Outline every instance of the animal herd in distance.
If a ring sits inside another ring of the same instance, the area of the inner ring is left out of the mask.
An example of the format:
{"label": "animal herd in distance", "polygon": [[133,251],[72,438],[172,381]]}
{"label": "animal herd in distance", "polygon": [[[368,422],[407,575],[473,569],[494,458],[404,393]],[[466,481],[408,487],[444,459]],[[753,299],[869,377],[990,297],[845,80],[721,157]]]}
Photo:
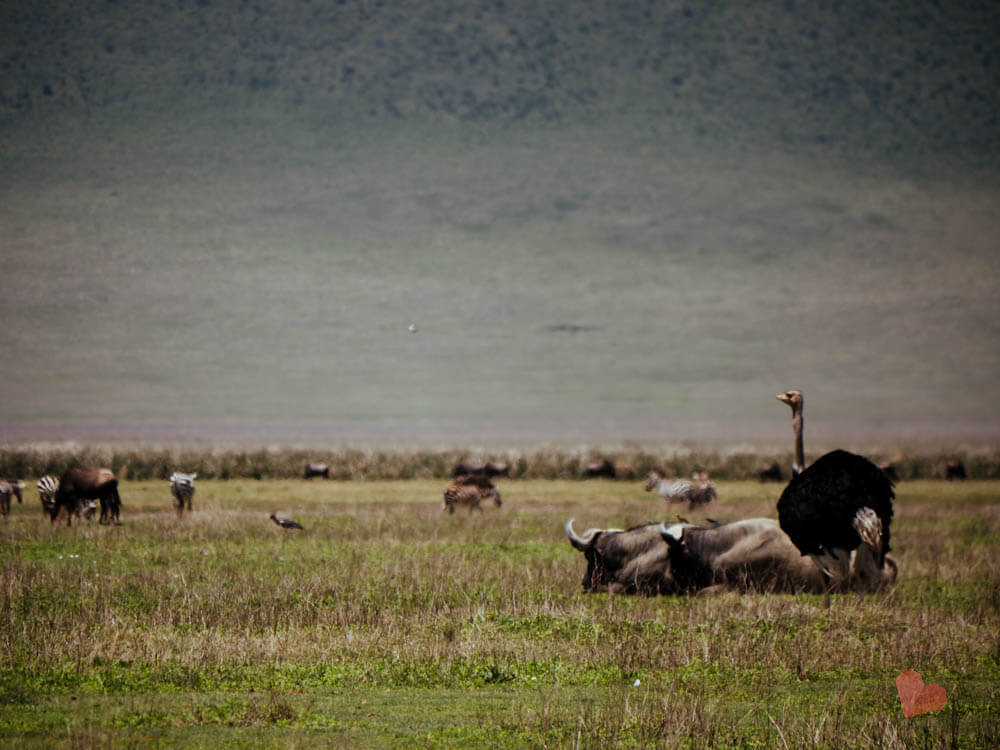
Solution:
{"label": "animal herd in distance", "polygon": [[[896,474],[893,465],[877,466],[864,457],[842,450],[833,450],[806,467],[803,447],[804,397],[800,390],[789,390],[776,397],[791,408],[794,440],[792,476],[776,504],[778,519],[758,518],[695,524],[676,514],[677,523],[653,522],[628,529],[591,529],[577,534],[570,518],[563,528],[572,546],[585,554],[588,566],[582,583],[586,591],[641,594],[712,593],[723,590],[822,593],[828,606],[830,592],[854,590],[860,594],[883,589],[895,581],[899,566],[889,554]],[[120,523],[121,503],[117,477],[107,468],[87,469],[73,467],[59,476],[45,475],[36,482],[42,507],[54,525],[63,515],[70,526],[73,518],[92,519],[100,509],[100,523]],[[442,510],[453,515],[460,506],[482,513],[484,500],[501,508],[501,494],[493,479],[511,475],[508,463],[494,461],[479,464],[459,463],[443,493]],[[705,473],[695,473],[691,479],[667,478],[655,471],[646,476],[645,491],[655,491],[665,502],[682,504],[689,510],[717,502],[717,488]],[[197,474],[174,471],[167,481],[177,516],[192,512]],[[0,515],[8,516],[12,498],[23,501],[24,482],[0,480]],[[585,466],[583,477],[616,479],[614,464],[605,459]],[[784,481],[780,465],[770,461],[757,471],[760,481]],[[327,464],[310,462],[304,468],[303,479],[331,478]],[[946,466],[947,479],[965,479],[967,475],[963,464],[954,460]],[[268,517],[283,530],[303,530],[301,524],[273,513]]]}

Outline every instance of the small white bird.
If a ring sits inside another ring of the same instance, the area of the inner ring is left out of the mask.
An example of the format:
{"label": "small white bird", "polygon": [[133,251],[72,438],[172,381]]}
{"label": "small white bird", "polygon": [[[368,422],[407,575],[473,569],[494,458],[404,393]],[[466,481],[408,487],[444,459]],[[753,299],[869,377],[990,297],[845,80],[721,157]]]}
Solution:
{"label": "small white bird", "polygon": [[416,324],[411,323],[408,327],[408,331],[411,333],[416,333],[418,329],[417,328]]}
{"label": "small white bird", "polygon": [[634,684],[633,682],[633,687],[637,687],[641,684],[639,679],[635,679]]}

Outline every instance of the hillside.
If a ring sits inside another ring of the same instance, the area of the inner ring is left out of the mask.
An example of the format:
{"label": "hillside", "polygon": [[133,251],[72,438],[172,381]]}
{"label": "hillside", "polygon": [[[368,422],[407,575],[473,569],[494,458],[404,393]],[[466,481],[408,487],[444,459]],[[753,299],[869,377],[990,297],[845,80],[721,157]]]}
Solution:
{"label": "hillside", "polygon": [[55,113],[154,111],[182,112],[185,108],[264,108],[311,117],[404,120],[426,116],[477,123],[521,120],[587,121],[626,111],[722,141],[802,147],[837,145],[889,159],[896,154],[956,153],[996,162],[1000,84],[1000,6],[989,2],[807,2],[715,3],[610,1],[582,4],[570,1],[482,0],[461,3],[406,1],[339,0],[334,4],[306,2],[264,3],[230,0],[108,2],[97,5],[45,0],[35,3],[5,3],[0,15],[0,109],[7,123]]}
{"label": "hillside", "polygon": [[0,12],[0,270],[8,291],[0,297],[0,346],[14,355],[0,384],[0,436],[15,439],[252,436],[255,440],[353,438],[456,441],[522,439],[785,439],[789,426],[774,393],[794,385],[806,391],[812,437],[994,438],[1000,431],[1000,346],[995,259],[999,238],[996,15],[993,4],[800,4],[667,4],[298,2],[275,6],[207,0],[195,3],[5,4]]}

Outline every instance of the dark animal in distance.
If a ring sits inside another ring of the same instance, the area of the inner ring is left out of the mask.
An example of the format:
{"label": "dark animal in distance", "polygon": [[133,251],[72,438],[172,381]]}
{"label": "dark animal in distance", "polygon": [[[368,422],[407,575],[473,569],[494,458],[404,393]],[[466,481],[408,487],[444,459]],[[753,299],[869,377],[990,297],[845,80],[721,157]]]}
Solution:
{"label": "dark animal in distance", "polygon": [[[55,496],[59,486],[59,478],[53,475],[43,475],[36,484],[44,515],[51,515],[55,502]],[[75,514],[89,521],[96,515],[98,506],[94,499],[87,499],[76,507]]]}
{"label": "dark animal in distance", "polygon": [[0,515],[5,517],[9,514],[12,496],[16,496],[19,504],[23,502],[22,491],[25,485],[20,480],[6,481],[0,480]]}
{"label": "dark animal in distance", "polygon": [[[781,494],[777,506],[780,525],[802,554],[810,556],[832,586],[840,586],[849,579],[853,551],[856,588],[862,593],[881,579],[887,553],[890,549],[890,525],[893,514],[894,485],[880,469],[867,459],[843,450],[835,450],[824,455],[806,469],[803,445],[803,394],[797,390],[790,390],[776,397],[792,409],[795,441],[792,479]],[[824,601],[829,602],[829,586]]]}
{"label": "dark animal in distance", "polygon": [[967,479],[967,473],[963,462],[959,460],[952,460],[947,463],[946,467],[945,476],[947,480],[963,480]]}
{"label": "dark animal in distance", "polygon": [[716,489],[714,483],[706,479],[698,479],[694,481],[683,479],[665,479],[658,472],[652,471],[648,474],[645,488],[647,492],[656,489],[661,498],[668,502],[681,502],[686,503],[689,509],[701,505],[707,504],[716,500]]}
{"label": "dark animal in distance", "polygon": [[194,479],[197,477],[197,473],[186,474],[179,472],[174,472],[169,478],[169,485],[175,508],[179,518],[187,507],[188,512],[192,511],[193,498],[195,491]]}
{"label": "dark animal in distance", "polygon": [[463,462],[456,464],[452,473],[452,477],[467,476],[480,476],[491,477],[502,476],[506,477],[509,476],[510,468],[509,464],[505,462],[499,462],[491,461],[482,464]]}
{"label": "dark animal in distance", "polygon": [[304,529],[301,525],[295,521],[290,519],[279,518],[274,512],[269,517],[276,524],[282,528],[287,529]]}
{"label": "dark animal in distance", "polygon": [[[711,594],[723,591],[790,593],[818,593],[825,590],[826,584],[821,572],[810,560],[802,556],[774,520],[760,518],[701,526],[684,523],[670,525],[654,522],[623,531],[619,529],[590,529],[580,535],[574,533],[571,518],[564,528],[572,545],[585,554],[588,566],[581,585],[590,592],[654,594]],[[885,574],[885,581],[895,580],[895,562],[889,559]]]}
{"label": "dark animal in distance", "polygon": [[324,463],[307,463],[304,470],[303,479],[310,479],[318,476],[328,480],[330,477],[330,468]]}
{"label": "dark animal in distance", "polygon": [[588,464],[584,471],[584,476],[588,479],[599,478],[616,479],[617,475],[614,464],[609,459],[602,459],[602,460]]}
{"label": "dark animal in distance", "polygon": [[488,477],[477,475],[461,475],[444,489],[442,511],[446,510],[449,514],[453,514],[457,506],[469,506],[470,513],[474,510],[482,511],[480,504],[483,500],[492,499],[498,508],[502,503],[500,492]]}
{"label": "dark animal in distance", "polygon": [[764,464],[758,469],[757,474],[759,481],[763,482],[770,481],[783,481],[784,477],[780,464],[776,461],[771,461]]}
{"label": "dark animal in distance", "polygon": [[70,468],[65,471],[59,480],[59,485],[54,497],[51,512],[51,519],[54,524],[63,510],[67,511],[67,526],[71,525],[72,515],[78,515],[81,502],[87,500],[98,500],[100,504],[100,522],[105,523],[113,520],[117,524],[120,520],[121,500],[118,489],[118,481],[112,471],[106,468],[94,469]]}
{"label": "dark animal in distance", "polygon": [[885,474],[886,478],[895,484],[899,481],[898,471],[894,462],[884,462],[879,464],[878,463],[878,468]]}

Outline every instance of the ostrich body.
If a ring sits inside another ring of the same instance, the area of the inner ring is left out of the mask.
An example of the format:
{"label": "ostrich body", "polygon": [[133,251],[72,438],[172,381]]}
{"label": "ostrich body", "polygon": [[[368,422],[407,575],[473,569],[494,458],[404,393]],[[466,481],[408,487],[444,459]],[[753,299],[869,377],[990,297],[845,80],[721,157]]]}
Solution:
{"label": "ostrich body", "polygon": [[792,408],[795,439],[794,476],[782,493],[777,505],[780,526],[803,555],[809,555],[826,574],[845,580],[849,574],[851,552],[855,550],[855,571],[860,579],[880,580],[890,546],[890,524],[893,512],[894,485],[880,469],[867,459],[843,450],[830,451],[805,469],[803,442],[803,398],[800,391],[791,390],[776,397]]}

